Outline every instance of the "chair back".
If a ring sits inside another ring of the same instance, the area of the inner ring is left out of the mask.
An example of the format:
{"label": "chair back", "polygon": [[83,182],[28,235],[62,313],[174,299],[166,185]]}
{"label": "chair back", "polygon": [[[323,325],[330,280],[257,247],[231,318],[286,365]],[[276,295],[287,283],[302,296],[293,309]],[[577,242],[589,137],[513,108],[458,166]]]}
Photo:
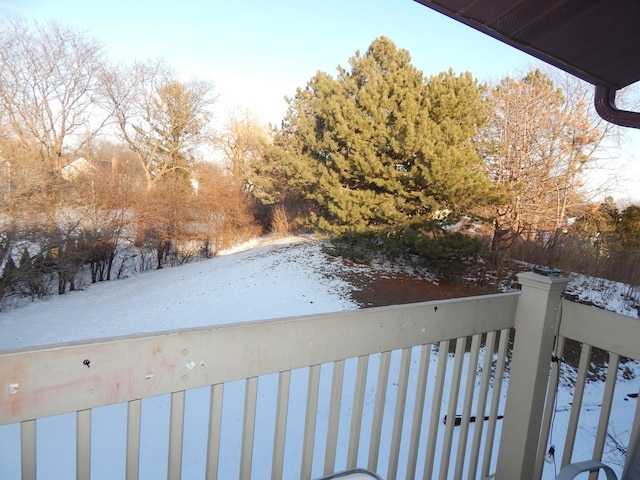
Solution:
{"label": "chair back", "polygon": [[622,480],[640,480],[640,428],[638,428],[634,441],[630,443],[629,450],[627,453],[626,465],[622,476]]}

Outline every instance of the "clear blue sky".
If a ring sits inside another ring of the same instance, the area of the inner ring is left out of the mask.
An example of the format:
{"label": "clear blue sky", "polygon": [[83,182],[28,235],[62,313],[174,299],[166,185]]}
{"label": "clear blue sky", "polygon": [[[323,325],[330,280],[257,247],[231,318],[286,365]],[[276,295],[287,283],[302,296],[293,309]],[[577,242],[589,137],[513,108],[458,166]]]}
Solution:
{"label": "clear blue sky", "polygon": [[109,1],[67,0],[11,0],[0,3],[0,13],[44,20],[55,18],[80,29],[103,43],[109,56],[115,60],[164,58],[184,77],[211,78],[224,105],[244,104],[267,122],[280,122],[286,107],[282,97],[294,94],[296,86],[303,86],[319,70],[335,75],[337,65],[347,66],[348,59],[358,50],[364,51],[377,36],[386,35],[399,47],[409,50],[414,65],[428,75],[452,68],[457,72],[470,71],[480,79],[499,78],[508,72],[527,67],[534,62],[530,57],[442,16],[410,0],[325,0],[321,2],[304,0],[248,0],[244,1],[214,0],[113,0]]}
{"label": "clear blue sky", "polygon": [[[397,46],[410,52],[413,65],[429,76],[450,68],[457,72],[469,71],[480,80],[496,80],[508,74],[515,74],[542,64],[531,57],[439,14],[411,0],[271,0],[181,0],[0,0],[0,15],[12,15],[39,20],[57,19],[85,32],[102,43],[108,56],[114,61],[143,60],[164,57],[183,79],[195,77],[211,79],[219,96],[218,107],[219,118],[224,119],[226,110],[235,106],[248,107],[265,123],[278,124],[286,109],[284,95],[291,96],[319,70],[335,75],[337,65],[348,66],[348,60],[357,50],[364,51],[375,38],[381,35],[389,37]],[[633,156],[640,172],[640,158],[635,152],[640,146],[637,135],[625,135],[630,139],[620,153],[627,161]],[[640,182],[619,186],[639,197]],[[627,174],[626,179],[640,177]]]}

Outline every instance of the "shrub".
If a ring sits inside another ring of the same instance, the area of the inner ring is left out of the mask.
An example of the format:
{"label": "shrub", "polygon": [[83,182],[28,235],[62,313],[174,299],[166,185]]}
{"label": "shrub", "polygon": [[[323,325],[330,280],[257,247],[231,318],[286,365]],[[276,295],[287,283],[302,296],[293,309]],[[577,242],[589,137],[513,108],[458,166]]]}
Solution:
{"label": "shrub", "polygon": [[280,235],[288,235],[290,232],[290,224],[287,212],[283,205],[279,205],[274,207],[271,213],[271,232]]}
{"label": "shrub", "polygon": [[387,242],[390,252],[395,256],[400,256],[428,269],[434,274],[448,276],[455,276],[461,274],[469,267],[477,263],[481,258],[484,246],[482,239],[457,232],[443,232],[435,233],[412,227],[408,227],[395,236],[389,238]]}
{"label": "shrub", "polygon": [[427,226],[418,227],[412,226],[398,231],[388,232],[348,233],[332,238],[332,247],[326,252],[335,255],[339,255],[352,261],[361,262],[370,260],[373,256],[381,254],[392,259],[400,259],[412,265],[424,268],[437,275],[448,277],[453,277],[462,274],[470,267],[478,263],[482,258],[485,244],[481,238],[468,235],[458,232],[434,231]]}

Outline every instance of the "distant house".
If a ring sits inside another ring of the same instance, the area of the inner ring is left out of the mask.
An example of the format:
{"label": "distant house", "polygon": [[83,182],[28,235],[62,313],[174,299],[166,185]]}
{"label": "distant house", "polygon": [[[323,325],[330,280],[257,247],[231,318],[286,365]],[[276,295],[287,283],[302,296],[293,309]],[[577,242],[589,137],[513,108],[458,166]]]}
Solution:
{"label": "distant house", "polygon": [[[73,181],[80,175],[85,175],[95,173],[110,174],[112,179],[116,178],[120,170],[116,156],[110,160],[112,161],[96,160],[88,160],[83,157],[78,158],[61,169],[61,174],[64,180],[69,181]],[[192,177],[189,181],[191,187],[196,195],[199,193],[199,183],[197,179]]]}
{"label": "distant house", "polygon": [[99,160],[88,160],[83,157],[78,158],[61,169],[61,174],[64,179],[68,181],[76,179],[78,175],[96,173],[101,172],[106,174],[110,174],[115,177],[119,169],[117,160],[114,156],[111,161]]}
{"label": "distant house", "polygon": [[61,172],[62,176],[65,180],[70,181],[74,179],[79,175],[84,173],[88,173],[97,169],[91,162],[87,160],[83,157],[79,157],[79,158],[62,168]]}

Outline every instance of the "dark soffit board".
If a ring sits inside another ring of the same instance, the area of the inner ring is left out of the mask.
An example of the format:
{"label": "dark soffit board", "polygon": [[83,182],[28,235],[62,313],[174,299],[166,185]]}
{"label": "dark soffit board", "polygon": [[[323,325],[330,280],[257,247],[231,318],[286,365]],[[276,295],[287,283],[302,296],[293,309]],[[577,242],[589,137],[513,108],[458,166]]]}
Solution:
{"label": "dark soffit board", "polygon": [[640,80],[640,0],[415,0],[415,1],[461,22],[595,85],[603,85],[616,91]]}

